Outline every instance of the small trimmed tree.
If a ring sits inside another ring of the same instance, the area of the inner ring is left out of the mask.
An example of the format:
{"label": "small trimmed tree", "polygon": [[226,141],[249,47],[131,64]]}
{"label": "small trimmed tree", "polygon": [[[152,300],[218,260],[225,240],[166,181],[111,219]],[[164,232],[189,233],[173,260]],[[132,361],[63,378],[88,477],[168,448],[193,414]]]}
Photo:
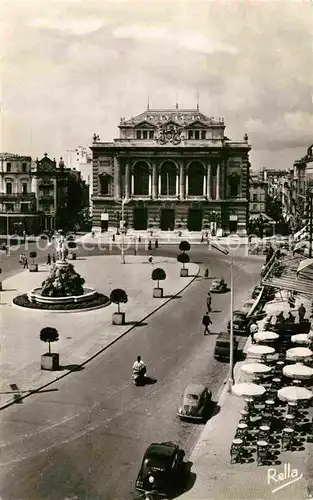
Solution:
{"label": "small trimmed tree", "polygon": [[33,251],[31,253],[30,251],[30,255],[29,253],[31,259],[33,259],[33,263],[31,264],[35,265],[34,259],[37,257],[37,252]]}
{"label": "small trimmed tree", "polygon": [[190,248],[190,243],[187,241],[181,241],[179,245],[179,249],[181,252],[185,252],[189,251],[191,247]]}
{"label": "small trimmed tree", "polygon": [[161,268],[157,268],[152,271],[151,279],[155,281],[157,281],[157,288],[159,288],[159,281],[162,281],[166,279],[166,275],[165,271]]}
{"label": "small trimmed tree", "polygon": [[123,289],[115,289],[111,292],[110,297],[110,301],[118,305],[118,313],[120,313],[120,303],[127,303],[128,301],[128,297],[126,293]]}
{"label": "small trimmed tree", "polygon": [[59,336],[58,332],[55,328],[51,327],[44,327],[40,332],[40,340],[44,342],[49,344],[49,356],[51,353],[51,342],[55,342],[59,340]]}
{"label": "small trimmed tree", "polygon": [[179,254],[177,257],[177,261],[183,264],[183,269],[185,269],[185,264],[189,263],[190,262],[190,258],[187,254],[183,252],[184,253]]}

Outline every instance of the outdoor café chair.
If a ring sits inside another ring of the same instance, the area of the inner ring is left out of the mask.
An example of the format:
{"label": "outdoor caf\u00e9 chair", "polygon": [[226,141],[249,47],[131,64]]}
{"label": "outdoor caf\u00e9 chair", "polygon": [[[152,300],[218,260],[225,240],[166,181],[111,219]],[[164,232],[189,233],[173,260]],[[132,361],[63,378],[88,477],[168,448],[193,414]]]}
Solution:
{"label": "outdoor caf\u00e9 chair", "polygon": [[287,414],[293,415],[296,416],[298,411],[298,405],[297,403],[293,401],[289,401],[288,403],[287,410]]}
{"label": "outdoor caf\u00e9 chair", "polygon": [[257,465],[262,465],[267,458],[268,458],[269,452],[269,445],[268,441],[263,440],[259,440],[258,442],[257,440]]}
{"label": "outdoor caf\u00e9 chair", "polygon": [[249,425],[250,423],[250,418],[249,411],[245,409],[244,409],[240,411],[240,418],[239,423],[245,423]]}
{"label": "outdoor caf\u00e9 chair", "polygon": [[243,440],[239,438],[234,438],[236,439],[233,439],[230,452],[231,456],[231,464],[232,464],[238,461],[238,460],[241,461],[243,450]]}
{"label": "outdoor caf\u00e9 chair", "polygon": [[258,441],[268,441],[270,432],[270,426],[266,425],[261,425],[258,429]]}
{"label": "outdoor caf\u00e9 chair", "polygon": [[245,440],[247,436],[248,428],[248,424],[244,423],[239,423],[237,426],[236,432],[235,435],[235,439],[239,438],[240,439]]}
{"label": "outdoor caf\u00e9 chair", "polygon": [[291,449],[294,439],[294,429],[290,427],[285,427],[282,431],[281,449],[282,451],[289,450]]}
{"label": "outdoor caf\u00e9 chair", "polygon": [[295,415],[289,413],[285,415],[284,420],[287,428],[288,427],[294,429],[295,425]]}
{"label": "outdoor caf\u00e9 chair", "polygon": [[277,390],[281,388],[282,383],[282,379],[279,377],[276,376],[272,379],[272,383],[271,388],[276,389],[277,389]]}

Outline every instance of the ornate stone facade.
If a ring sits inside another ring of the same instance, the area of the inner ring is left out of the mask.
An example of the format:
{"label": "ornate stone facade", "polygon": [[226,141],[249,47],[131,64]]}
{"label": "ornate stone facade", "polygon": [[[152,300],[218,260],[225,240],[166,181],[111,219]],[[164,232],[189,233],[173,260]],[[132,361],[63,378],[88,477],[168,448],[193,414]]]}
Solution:
{"label": "ornate stone facade", "polygon": [[248,210],[249,151],[248,136],[241,142],[232,142],[224,135],[225,125],[222,119],[216,120],[201,113],[199,109],[183,110],[177,108],[173,110],[147,110],[139,115],[128,120],[122,118],[119,126],[120,138],[110,142],[102,142],[96,133],[91,148],[93,155],[93,194],[92,199],[93,231],[102,231],[120,226],[121,216],[121,200],[124,199],[124,218],[128,227],[139,230],[158,228],[165,230],[184,229],[195,231],[217,228],[222,228],[226,233],[233,231],[244,234],[246,229]]}

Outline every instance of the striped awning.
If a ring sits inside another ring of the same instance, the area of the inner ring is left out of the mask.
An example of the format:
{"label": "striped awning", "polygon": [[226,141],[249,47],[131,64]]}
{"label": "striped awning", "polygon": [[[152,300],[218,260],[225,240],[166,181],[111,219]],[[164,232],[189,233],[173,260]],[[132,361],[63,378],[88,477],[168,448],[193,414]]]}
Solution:
{"label": "striped awning", "polygon": [[261,284],[264,286],[271,286],[280,289],[301,293],[311,298],[313,295],[313,271],[308,268],[307,270],[297,273],[301,258],[295,258],[282,261],[286,267],[283,272],[282,276],[277,277],[272,275],[271,269],[267,274],[262,280]]}

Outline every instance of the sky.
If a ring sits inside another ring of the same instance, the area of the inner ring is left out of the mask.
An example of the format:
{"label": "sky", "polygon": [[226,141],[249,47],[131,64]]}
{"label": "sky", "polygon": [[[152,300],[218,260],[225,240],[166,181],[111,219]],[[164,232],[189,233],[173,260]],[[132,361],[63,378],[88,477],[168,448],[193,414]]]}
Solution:
{"label": "sky", "polygon": [[250,137],[252,168],[291,168],[294,161],[304,156],[308,147],[313,143],[313,0],[22,0],[0,0],[2,69],[1,86],[1,151],[41,158],[46,151],[50,157],[69,157],[68,150],[91,145],[93,133],[99,134],[101,140],[109,141],[118,136],[120,117],[129,118],[145,111],[149,97],[150,109],[175,108],[176,101],[184,109],[195,108],[198,94],[200,111],[209,116],[224,117],[227,137],[235,141],[242,140],[245,133]]}

